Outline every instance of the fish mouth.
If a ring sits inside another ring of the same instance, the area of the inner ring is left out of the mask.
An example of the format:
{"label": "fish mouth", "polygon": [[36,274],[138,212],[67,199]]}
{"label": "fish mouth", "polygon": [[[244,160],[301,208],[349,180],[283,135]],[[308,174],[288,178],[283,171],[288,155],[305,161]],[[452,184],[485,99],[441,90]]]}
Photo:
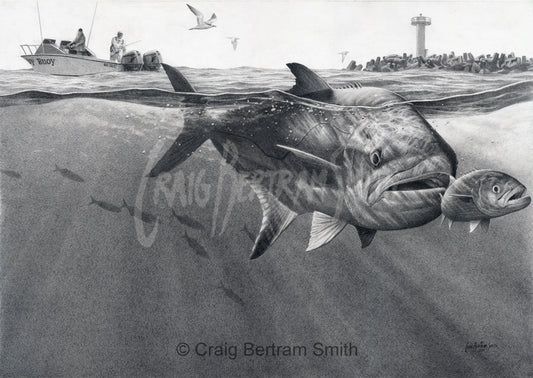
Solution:
{"label": "fish mouth", "polygon": [[378,185],[376,189],[368,196],[370,206],[381,200],[391,200],[397,198],[410,199],[408,198],[419,199],[441,198],[439,195],[443,195],[447,188],[450,182],[450,174],[446,172],[430,172],[410,177],[400,177],[404,175],[396,175]]}
{"label": "fish mouth", "polygon": [[443,173],[439,172],[437,173],[430,173],[414,177],[407,179],[400,180],[391,184],[384,189],[384,192],[389,191],[393,192],[398,191],[420,191],[425,190],[440,189],[445,191],[448,186],[449,182],[449,173]]}
{"label": "fish mouth", "polygon": [[531,200],[530,196],[525,196],[527,189],[523,186],[517,186],[503,196],[502,200],[506,207],[511,207],[514,209],[521,209],[526,207],[530,204]]}

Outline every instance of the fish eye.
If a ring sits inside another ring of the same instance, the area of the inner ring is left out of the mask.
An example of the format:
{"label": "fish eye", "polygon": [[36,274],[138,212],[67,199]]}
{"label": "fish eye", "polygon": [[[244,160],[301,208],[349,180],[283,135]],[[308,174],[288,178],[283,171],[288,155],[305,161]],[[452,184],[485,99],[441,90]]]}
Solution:
{"label": "fish eye", "polygon": [[494,185],[492,188],[492,190],[493,192],[498,194],[499,192],[500,194],[500,187],[498,185]]}
{"label": "fish eye", "polygon": [[370,154],[370,160],[373,166],[375,167],[379,167],[382,161],[381,152],[380,150],[376,150]]}

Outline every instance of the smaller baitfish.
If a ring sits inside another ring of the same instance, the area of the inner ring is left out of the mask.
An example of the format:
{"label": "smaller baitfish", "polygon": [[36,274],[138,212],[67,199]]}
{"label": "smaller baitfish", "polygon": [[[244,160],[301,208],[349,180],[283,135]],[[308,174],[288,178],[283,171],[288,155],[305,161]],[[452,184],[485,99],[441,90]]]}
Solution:
{"label": "smaller baitfish", "polygon": [[135,208],[134,206],[130,205],[123,199],[123,201],[122,208],[126,208],[130,215],[131,216],[137,217],[139,219],[143,222],[148,223],[154,223],[157,219],[155,216],[147,212],[141,211]]}
{"label": "smaller baitfish", "polygon": [[10,177],[19,179],[23,176],[21,174],[16,171],[12,170],[10,170],[0,169],[0,173],[2,173]]}
{"label": "smaller baitfish", "polygon": [[105,201],[97,200],[92,196],[91,197],[91,201],[89,205],[95,204],[105,210],[112,212],[119,213],[122,211],[122,207],[117,206],[111,203]]}
{"label": "smaller baitfish", "polygon": [[70,170],[66,168],[60,168],[59,166],[55,165],[55,167],[54,172],[58,172],[64,177],[73,181],[79,182],[83,182],[85,181],[82,177]]}
{"label": "smaller baitfish", "polygon": [[207,252],[203,246],[195,239],[191,237],[185,232],[184,236],[188,244],[194,251],[197,255],[206,259],[209,259],[209,256]]}
{"label": "smaller baitfish", "polygon": [[526,187],[513,177],[501,172],[490,170],[476,170],[456,179],[451,178],[450,184],[444,194],[441,203],[441,209],[444,217],[442,221],[448,217],[450,229],[454,221],[470,222],[470,232],[472,232],[480,225],[484,230],[488,230],[490,219],[515,212],[525,208],[530,204],[531,198],[525,195]]}

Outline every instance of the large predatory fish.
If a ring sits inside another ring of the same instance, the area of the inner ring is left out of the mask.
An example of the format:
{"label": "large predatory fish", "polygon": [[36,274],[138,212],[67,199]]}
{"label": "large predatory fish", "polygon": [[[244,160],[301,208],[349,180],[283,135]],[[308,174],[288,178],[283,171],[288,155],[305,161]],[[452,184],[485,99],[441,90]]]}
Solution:
{"label": "large predatory fish", "polygon": [[[308,68],[299,64],[288,64],[296,79],[296,84],[287,95],[282,92],[258,103],[246,105],[228,110],[205,109],[199,117],[186,119],[184,128],[174,143],[150,172],[151,177],[171,170],[184,161],[208,139],[235,170],[246,177],[259,199],[263,212],[262,225],[250,258],[260,257],[299,214],[314,213],[308,251],[330,242],[348,223],[357,228],[363,248],[370,244],[377,230],[395,230],[416,227],[430,222],[441,214],[441,197],[449,183],[449,176],[456,173],[457,160],[453,150],[415,109],[397,94],[378,88],[362,88],[358,83],[335,89]],[[195,91],[189,82],[174,68],[163,65],[175,90],[182,92]]]}

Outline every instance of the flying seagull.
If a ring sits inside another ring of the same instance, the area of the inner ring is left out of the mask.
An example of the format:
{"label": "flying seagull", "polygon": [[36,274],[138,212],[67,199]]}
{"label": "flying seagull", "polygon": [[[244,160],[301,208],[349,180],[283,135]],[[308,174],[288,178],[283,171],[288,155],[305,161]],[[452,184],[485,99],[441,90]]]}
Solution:
{"label": "flying seagull", "polygon": [[191,11],[197,18],[197,25],[189,29],[190,30],[196,30],[207,29],[217,26],[213,24],[217,19],[217,18],[214,12],[210,19],[206,21],[204,21],[204,16],[200,11],[188,4],[187,5]]}
{"label": "flying seagull", "polygon": [[231,40],[231,44],[232,44],[234,50],[236,50],[237,49],[238,41],[240,38],[236,37],[226,37]]}
{"label": "flying seagull", "polygon": [[341,62],[343,63],[345,59],[346,56],[348,55],[349,51],[343,51],[338,53],[341,55],[341,60],[342,58]]}

